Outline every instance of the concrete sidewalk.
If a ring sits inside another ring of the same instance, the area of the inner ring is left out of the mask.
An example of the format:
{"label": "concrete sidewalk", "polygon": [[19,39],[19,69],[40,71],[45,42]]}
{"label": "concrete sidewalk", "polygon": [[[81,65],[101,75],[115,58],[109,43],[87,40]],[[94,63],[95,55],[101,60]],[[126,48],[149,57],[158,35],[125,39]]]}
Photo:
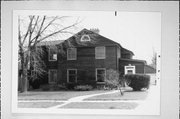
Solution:
{"label": "concrete sidewalk", "polygon": [[83,100],[87,98],[89,98],[95,96],[107,94],[117,93],[119,91],[117,90],[108,92],[105,93],[93,94],[81,96],[76,96],[78,97],[71,98],[64,103],[56,106],[50,107],[52,109],[59,108],[70,103],[75,102],[83,102],[81,101],[85,102]]}

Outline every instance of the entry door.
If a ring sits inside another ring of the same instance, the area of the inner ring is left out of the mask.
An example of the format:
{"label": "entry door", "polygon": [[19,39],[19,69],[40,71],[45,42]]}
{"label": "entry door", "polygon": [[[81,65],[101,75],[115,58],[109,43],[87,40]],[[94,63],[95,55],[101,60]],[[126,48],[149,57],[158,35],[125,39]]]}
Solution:
{"label": "entry door", "polygon": [[70,83],[76,83],[77,81],[77,70],[75,69],[68,69],[67,72],[67,82]]}

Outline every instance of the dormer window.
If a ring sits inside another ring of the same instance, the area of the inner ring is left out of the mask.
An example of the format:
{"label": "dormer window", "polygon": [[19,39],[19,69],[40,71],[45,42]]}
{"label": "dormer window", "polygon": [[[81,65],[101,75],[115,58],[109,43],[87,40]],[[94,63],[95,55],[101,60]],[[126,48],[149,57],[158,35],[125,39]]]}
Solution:
{"label": "dormer window", "polygon": [[89,35],[84,35],[82,36],[80,41],[84,42],[89,41],[90,41],[90,39]]}

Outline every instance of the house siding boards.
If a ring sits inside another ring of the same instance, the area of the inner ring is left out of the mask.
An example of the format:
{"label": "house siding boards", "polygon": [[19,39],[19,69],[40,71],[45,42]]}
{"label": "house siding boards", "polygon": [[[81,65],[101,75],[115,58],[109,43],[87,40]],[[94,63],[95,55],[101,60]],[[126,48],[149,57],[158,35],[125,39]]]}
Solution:
{"label": "house siding boards", "polygon": [[[83,70],[83,72],[87,72],[87,77],[91,77],[93,81],[94,79],[95,81],[95,76],[96,68],[100,68],[111,69],[117,70],[118,64],[117,66],[116,53],[116,46],[105,46],[105,51],[106,55],[105,59],[96,59],[95,56],[95,47],[85,47],[77,48],[77,60],[67,60],[58,63],[58,70],[61,70],[62,72],[62,76],[58,75],[61,77],[62,77],[62,82],[66,83],[67,81],[67,75],[66,73],[67,69],[77,69],[77,81],[79,80],[79,76]],[[61,79],[60,77],[59,79]]]}
{"label": "house siding boards", "polygon": [[139,61],[131,59],[132,60],[128,59],[119,59],[119,67],[121,72],[120,72],[123,76],[124,72],[124,67],[130,65],[128,64],[135,66],[135,73],[137,73],[144,74],[145,72],[145,68],[144,68],[146,63],[142,60],[143,61]]}
{"label": "house siding boards", "polygon": [[[77,70],[77,82],[80,80],[87,80],[85,79],[97,81],[96,80],[96,71],[98,68],[102,68],[107,70],[109,69],[113,69],[120,72],[122,75],[124,72],[124,66],[130,64],[135,65],[136,67],[136,73],[144,73],[144,62],[132,60],[133,52],[130,51],[124,48],[119,44],[105,37],[95,33],[86,29],[84,29],[68,39],[63,41],[64,42],[55,42],[58,44],[53,43],[54,46],[62,45],[63,46],[64,54],[58,52],[57,57],[57,61],[49,61],[48,58],[48,47],[46,47],[43,43],[44,51],[45,49],[44,61],[46,65],[46,69],[48,73],[48,71],[53,69],[57,69],[57,80],[59,84],[67,83],[67,71],[71,69],[73,69]],[[96,47],[105,47],[105,58],[103,59],[96,59],[95,54],[96,50],[95,52]],[[76,59],[74,60],[67,60],[67,48],[76,48]],[[91,41],[85,41],[81,42],[81,38],[84,34],[89,35]],[[45,75],[44,76],[44,83],[48,83],[48,74],[47,74]],[[82,79],[81,77],[82,73],[84,78]]]}

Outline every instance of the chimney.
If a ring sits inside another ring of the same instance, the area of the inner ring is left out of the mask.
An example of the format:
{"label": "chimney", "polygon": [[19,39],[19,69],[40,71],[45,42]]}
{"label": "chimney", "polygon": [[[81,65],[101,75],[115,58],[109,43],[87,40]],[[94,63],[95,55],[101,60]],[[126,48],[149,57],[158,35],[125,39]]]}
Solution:
{"label": "chimney", "polygon": [[92,31],[98,34],[99,34],[100,30],[97,28],[91,28],[90,31]]}

